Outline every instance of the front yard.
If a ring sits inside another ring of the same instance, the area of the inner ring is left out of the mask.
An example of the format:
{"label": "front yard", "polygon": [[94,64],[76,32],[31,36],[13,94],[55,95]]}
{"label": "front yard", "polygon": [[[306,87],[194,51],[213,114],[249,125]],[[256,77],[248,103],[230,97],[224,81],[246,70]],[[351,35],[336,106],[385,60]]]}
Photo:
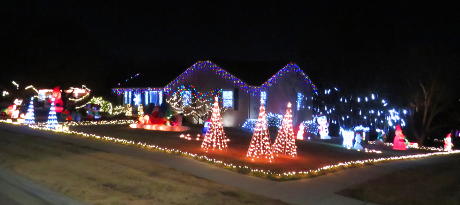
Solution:
{"label": "front yard", "polygon": [[41,137],[13,132],[0,128],[0,166],[7,168],[19,174],[75,199],[92,204],[283,204],[279,201],[270,199],[245,192],[171,169],[153,161],[107,152],[75,144],[57,141]]}

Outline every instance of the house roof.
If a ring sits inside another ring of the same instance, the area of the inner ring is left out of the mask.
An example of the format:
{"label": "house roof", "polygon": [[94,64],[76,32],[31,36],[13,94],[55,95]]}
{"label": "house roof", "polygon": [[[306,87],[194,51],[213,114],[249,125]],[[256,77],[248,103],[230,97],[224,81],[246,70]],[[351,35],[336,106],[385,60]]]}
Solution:
{"label": "house roof", "polygon": [[250,94],[254,94],[259,93],[261,89],[265,89],[271,86],[288,73],[295,72],[300,74],[307,85],[311,86],[314,92],[317,93],[317,88],[307,75],[294,63],[290,63],[285,66],[276,73],[266,81],[260,85],[256,86],[250,85],[233,75],[227,71],[221,68],[217,65],[210,61],[199,61],[187,69],[181,74],[176,78],[162,88],[157,87],[157,88],[148,87],[140,88],[113,88],[112,91],[118,95],[125,91],[132,91],[136,92],[149,91],[163,91],[167,93],[173,90],[173,88],[178,86],[183,83],[184,80],[197,71],[202,70],[210,70],[214,72],[217,76],[230,82],[234,84],[234,86],[239,88],[244,91]]}

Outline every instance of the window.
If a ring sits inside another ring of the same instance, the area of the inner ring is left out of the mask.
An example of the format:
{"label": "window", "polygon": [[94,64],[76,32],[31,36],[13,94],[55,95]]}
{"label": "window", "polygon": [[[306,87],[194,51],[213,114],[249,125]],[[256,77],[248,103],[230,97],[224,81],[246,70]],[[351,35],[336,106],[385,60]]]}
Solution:
{"label": "window", "polygon": [[191,101],[192,95],[191,91],[187,90],[186,91],[182,91],[181,94],[182,102],[183,106],[187,106],[191,104]]}
{"label": "window", "polygon": [[261,91],[260,94],[260,103],[266,105],[267,100],[267,96],[266,91]]}
{"label": "window", "polygon": [[124,98],[123,101],[124,104],[129,104],[129,99],[128,101],[129,95],[128,97],[129,93],[128,91],[124,91],[123,98]]}
{"label": "window", "polygon": [[159,100],[158,99],[159,103],[158,105],[161,105],[163,101],[163,92],[161,91],[158,92]]}
{"label": "window", "polygon": [[149,91],[149,104],[155,104],[153,105],[157,106],[161,105],[162,101],[162,91]]}
{"label": "window", "polygon": [[233,91],[222,91],[223,107],[226,108],[232,108],[234,107],[233,100]]}
{"label": "window", "polygon": [[125,104],[131,104],[132,102],[132,91],[124,91],[123,99],[124,97],[123,102]]}
{"label": "window", "polygon": [[147,105],[150,103],[149,92],[150,91],[145,91],[144,94],[145,99],[144,104]]}
{"label": "window", "polygon": [[302,105],[303,97],[304,97],[302,93],[298,92],[297,94],[297,98],[296,102],[297,108],[295,108],[299,111],[302,107]]}

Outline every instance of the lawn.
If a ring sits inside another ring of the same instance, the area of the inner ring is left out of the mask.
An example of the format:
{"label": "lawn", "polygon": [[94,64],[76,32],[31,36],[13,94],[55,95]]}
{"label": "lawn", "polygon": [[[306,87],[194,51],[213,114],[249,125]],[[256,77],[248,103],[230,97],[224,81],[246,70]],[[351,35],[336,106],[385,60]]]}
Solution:
{"label": "lawn", "polygon": [[[226,162],[238,165],[246,165],[253,168],[268,170],[280,173],[290,171],[302,171],[319,168],[324,166],[341,162],[392,156],[396,156],[419,153],[426,153],[427,151],[416,150],[400,151],[396,151],[384,146],[369,145],[370,148],[384,150],[383,154],[359,152],[354,150],[348,150],[343,148],[339,144],[320,142],[322,141],[297,141],[298,151],[298,157],[295,159],[280,158],[271,163],[260,161],[253,161],[245,157],[252,134],[237,128],[225,128],[225,132],[230,139],[228,151],[223,152],[205,153],[200,148],[201,141],[180,139],[179,135],[182,133],[145,130],[141,129],[132,129],[125,125],[99,125],[95,126],[74,126],[70,128],[72,130],[106,136],[114,137],[157,145],[168,148],[172,148],[197,154],[204,155]],[[200,127],[192,127],[192,129],[184,133],[189,133],[193,136],[200,132]],[[276,133],[272,133],[272,143],[276,137]]]}
{"label": "lawn", "polygon": [[366,182],[347,189],[340,192],[342,195],[380,204],[397,205],[417,204],[422,205],[435,204],[439,205],[448,204],[456,205],[460,203],[460,155],[445,156],[441,159],[436,159],[435,163],[427,165],[422,165],[388,174],[384,176]]}
{"label": "lawn", "polygon": [[5,130],[0,128],[0,165],[32,180],[40,183],[55,191],[62,193],[70,197],[92,204],[283,204],[279,201],[270,199],[260,196],[251,194],[168,168],[150,160],[131,157],[103,151],[75,144],[63,142],[36,136],[21,134]]}

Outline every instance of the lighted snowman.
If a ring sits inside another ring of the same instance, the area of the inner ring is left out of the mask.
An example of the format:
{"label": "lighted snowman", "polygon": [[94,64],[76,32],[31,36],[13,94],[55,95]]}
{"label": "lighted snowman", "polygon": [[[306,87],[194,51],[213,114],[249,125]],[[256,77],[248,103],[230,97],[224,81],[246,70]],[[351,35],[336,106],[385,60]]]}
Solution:
{"label": "lighted snowman", "polygon": [[326,116],[319,116],[321,117],[317,117],[318,128],[319,136],[320,134],[320,139],[331,139],[330,135],[329,137],[329,132],[328,128],[329,124]]}
{"label": "lighted snowman", "polygon": [[360,133],[358,133],[360,132],[356,133],[355,138],[355,142],[353,148],[353,149],[358,150],[362,150],[364,149],[362,145],[361,144],[363,138],[362,137]]}

